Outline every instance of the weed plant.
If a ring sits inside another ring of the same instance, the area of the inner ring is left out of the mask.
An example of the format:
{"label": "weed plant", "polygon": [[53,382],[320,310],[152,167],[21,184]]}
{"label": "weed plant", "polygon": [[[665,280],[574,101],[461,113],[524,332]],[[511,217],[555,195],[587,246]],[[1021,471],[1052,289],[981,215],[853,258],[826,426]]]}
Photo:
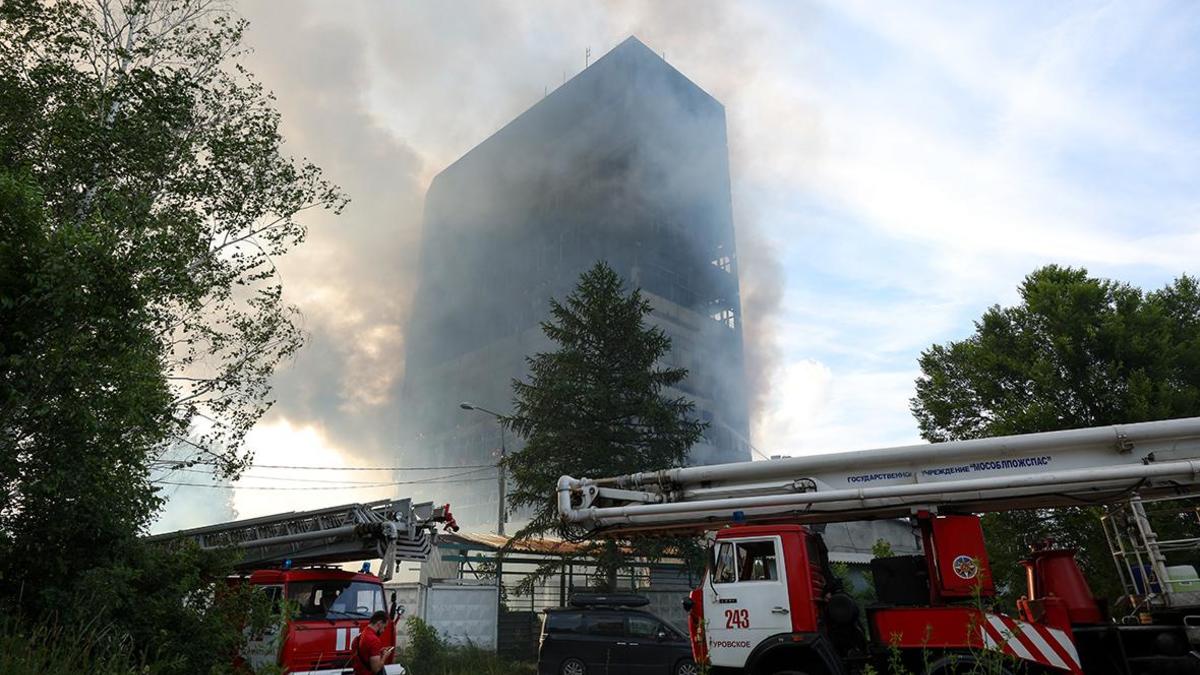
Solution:
{"label": "weed plant", "polygon": [[472,644],[462,645],[451,644],[432,627],[418,617],[410,617],[406,623],[410,645],[399,655],[399,661],[411,675],[533,675],[537,672],[534,664],[510,661],[501,657],[495,653]]}

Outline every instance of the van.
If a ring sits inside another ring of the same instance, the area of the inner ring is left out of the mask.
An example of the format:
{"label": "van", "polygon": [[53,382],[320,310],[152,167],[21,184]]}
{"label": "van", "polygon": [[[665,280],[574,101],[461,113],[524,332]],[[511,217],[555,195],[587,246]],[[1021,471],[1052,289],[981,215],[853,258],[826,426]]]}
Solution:
{"label": "van", "polygon": [[[692,658],[690,640],[673,626],[650,612],[631,607],[626,603],[639,604],[635,601],[617,599],[613,596],[599,596],[599,601],[576,596],[570,607],[545,610],[539,644],[538,675],[697,675],[699,671]],[[648,604],[643,597],[640,604]]]}

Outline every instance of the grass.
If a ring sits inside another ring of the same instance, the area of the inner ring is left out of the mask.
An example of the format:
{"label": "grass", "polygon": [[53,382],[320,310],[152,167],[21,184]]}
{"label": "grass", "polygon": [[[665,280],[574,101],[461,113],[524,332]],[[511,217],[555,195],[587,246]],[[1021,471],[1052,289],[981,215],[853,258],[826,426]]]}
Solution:
{"label": "grass", "polygon": [[[93,627],[77,630],[42,624],[25,624],[13,618],[0,617],[0,675],[77,675],[84,672],[90,675],[158,675],[165,670],[160,663],[143,662],[129,645],[113,639],[106,631]],[[458,646],[448,644],[429,627],[424,640],[404,652],[399,660],[412,675],[536,675],[536,664],[512,661],[475,646]]]}
{"label": "grass", "polygon": [[27,626],[10,619],[0,619],[0,673],[7,675],[76,675],[83,672],[92,675],[128,675],[132,673],[151,675],[159,671],[152,665],[139,663],[129,650],[113,644],[103,630],[91,629],[79,631],[69,631],[60,627],[41,625]]}
{"label": "grass", "polygon": [[511,661],[492,652],[473,646],[448,646],[442,656],[434,663],[423,663],[403,658],[399,661],[414,675],[536,675],[536,663]]}

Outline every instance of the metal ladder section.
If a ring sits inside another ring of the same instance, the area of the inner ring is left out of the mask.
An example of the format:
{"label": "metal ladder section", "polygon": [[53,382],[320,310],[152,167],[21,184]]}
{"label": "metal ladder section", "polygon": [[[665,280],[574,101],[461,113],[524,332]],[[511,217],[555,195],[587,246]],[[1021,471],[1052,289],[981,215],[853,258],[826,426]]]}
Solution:
{"label": "metal ladder section", "polygon": [[[1200,608],[1200,589],[1197,582],[1175,581],[1170,578],[1168,567],[1171,562],[1192,560],[1200,546],[1200,517],[1200,499],[1192,495],[1179,495],[1147,499],[1134,495],[1126,501],[1107,506],[1101,520],[1120,578],[1128,597],[1136,600],[1130,611],[1134,613],[1143,609],[1157,609]],[[1188,519],[1195,527],[1192,535],[1174,539],[1160,539],[1151,526],[1146,505],[1151,505],[1160,517]],[[1193,617],[1200,628],[1200,616]]]}
{"label": "metal ladder section", "polygon": [[178,531],[147,537],[148,541],[169,542],[190,539],[203,549],[240,548],[244,556],[236,568],[246,570],[284,565],[335,564],[373,559],[381,559],[380,576],[385,581],[392,577],[398,560],[424,561],[429,557],[438,524],[443,524],[449,531],[458,529],[447,505],[436,506],[431,502],[413,504],[410,498],[338,506],[300,512],[291,512]]}

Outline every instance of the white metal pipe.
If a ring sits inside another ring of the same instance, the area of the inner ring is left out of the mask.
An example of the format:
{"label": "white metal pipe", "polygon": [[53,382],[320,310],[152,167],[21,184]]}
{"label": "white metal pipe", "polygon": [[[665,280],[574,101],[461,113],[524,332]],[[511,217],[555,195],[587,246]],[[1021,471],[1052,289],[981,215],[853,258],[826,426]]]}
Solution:
{"label": "white metal pipe", "polygon": [[571,500],[571,495],[572,489],[579,481],[569,476],[563,476],[558,480],[557,489],[558,512],[565,518],[565,514],[572,511]]}
{"label": "white metal pipe", "polygon": [[[689,514],[713,511],[729,512],[739,510],[838,502],[867,504],[870,500],[905,499],[977,492],[980,499],[987,499],[989,493],[1043,486],[1055,489],[1045,490],[1044,495],[1070,491],[1065,487],[1073,484],[1096,485],[1125,480],[1183,478],[1193,482],[1200,478],[1200,460],[1181,461],[1071,470],[1066,471],[888,486],[856,488],[804,493],[610,507],[570,508],[571,487],[588,487],[588,481],[579,481],[565,476],[560,478],[558,486],[560,516],[570,522],[588,522],[598,525],[632,522],[630,516]],[[1003,498],[1002,494],[990,498]]]}
{"label": "white metal pipe", "polygon": [[594,484],[631,488],[647,485],[665,485],[680,486],[698,483],[742,482],[806,476],[839,469],[851,469],[867,472],[878,466],[918,465],[938,461],[962,462],[977,458],[1018,458],[1034,453],[1045,453],[1075,449],[1094,451],[1098,448],[1111,448],[1114,456],[1143,444],[1168,442],[1174,439],[1200,439],[1200,417],[1018,435],[827,454],[783,459],[669,469],[594,480]]}

